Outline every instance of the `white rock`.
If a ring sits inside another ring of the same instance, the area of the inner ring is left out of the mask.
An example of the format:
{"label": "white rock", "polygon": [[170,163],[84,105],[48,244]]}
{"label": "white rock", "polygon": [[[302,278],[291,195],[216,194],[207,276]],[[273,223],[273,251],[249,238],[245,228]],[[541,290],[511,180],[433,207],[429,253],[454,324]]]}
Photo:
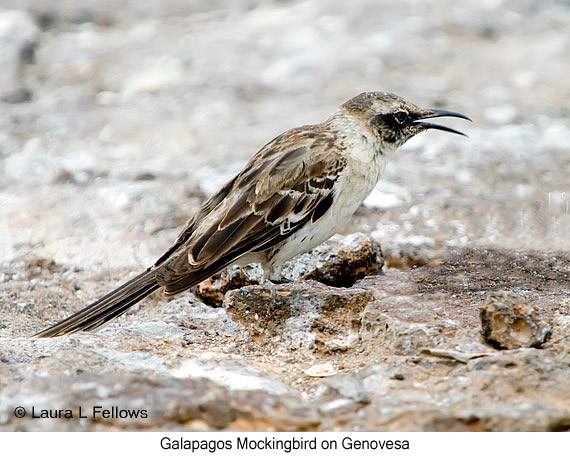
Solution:
{"label": "white rock", "polygon": [[275,394],[284,394],[292,391],[285,384],[271,380],[260,375],[260,371],[252,366],[242,361],[221,360],[221,361],[209,359],[207,356],[200,359],[189,359],[185,360],[177,367],[171,371],[171,375],[175,378],[206,378],[231,390],[260,390]]}
{"label": "white rock", "polygon": [[305,374],[311,377],[325,377],[334,375],[338,373],[338,372],[331,363],[326,363],[322,364],[318,364],[314,365],[306,370],[305,369]]}

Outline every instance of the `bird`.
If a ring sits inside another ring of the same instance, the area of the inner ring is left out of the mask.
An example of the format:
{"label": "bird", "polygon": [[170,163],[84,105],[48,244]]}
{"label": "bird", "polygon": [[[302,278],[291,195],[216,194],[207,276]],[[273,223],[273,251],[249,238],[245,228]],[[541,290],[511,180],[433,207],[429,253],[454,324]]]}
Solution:
{"label": "bird", "polygon": [[471,118],[457,112],[419,107],[392,93],[374,91],[361,93],[345,102],[324,122],[291,129],[269,141],[254,155],[240,172],[207,200],[185,226],[173,244],[154,264],[138,275],[66,319],[32,336],[36,338],[55,337],[80,331],[93,331],[123,314],[132,306],[160,288],[168,296],[176,295],[198,284],[228,266],[261,263],[267,279],[278,281],[282,263],[317,246],[341,230],[381,178],[387,161],[405,142],[420,132],[433,129],[467,136],[460,131],[426,120],[441,117]]}

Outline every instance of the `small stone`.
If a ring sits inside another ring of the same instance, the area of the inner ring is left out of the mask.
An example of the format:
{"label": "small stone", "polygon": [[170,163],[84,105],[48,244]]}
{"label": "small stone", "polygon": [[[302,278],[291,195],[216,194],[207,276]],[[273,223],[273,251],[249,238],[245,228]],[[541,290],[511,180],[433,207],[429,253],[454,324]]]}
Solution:
{"label": "small stone", "polygon": [[62,168],[58,170],[55,174],[53,178],[53,182],[56,183],[76,183],[74,174],[70,171]]}
{"label": "small stone", "polygon": [[424,266],[430,262],[434,256],[433,249],[426,245],[417,245],[410,244],[406,245],[399,245],[388,247],[384,253],[385,263],[387,267],[401,269],[410,269]]}
{"label": "small stone", "polygon": [[319,401],[323,403],[329,403],[335,400],[341,399],[347,399],[354,403],[366,404],[370,402],[370,395],[366,390],[363,383],[363,377],[361,373],[350,372],[348,373],[340,373],[323,381],[321,389],[318,394]]}
{"label": "small stone", "polygon": [[348,350],[356,347],[358,340],[358,336],[354,333],[348,335],[348,337],[342,338],[333,339],[323,342],[328,352],[333,353],[337,352],[348,351]]}
{"label": "small stone", "polygon": [[206,304],[211,306],[218,307],[222,306],[225,294],[229,291],[250,285],[257,285],[263,282],[264,277],[262,268],[254,263],[243,267],[237,266],[232,266],[218,273],[202,282],[194,289],[194,293]]}
{"label": "small stone", "polygon": [[498,349],[513,349],[534,347],[538,348],[549,338],[551,331],[551,326],[540,318],[536,308],[531,305],[525,298],[509,291],[500,291],[489,294],[480,310],[483,337],[492,346]]}
{"label": "small stone", "polygon": [[337,371],[331,363],[326,363],[322,364],[314,365],[303,372],[310,377],[326,377],[334,375],[338,373]]}

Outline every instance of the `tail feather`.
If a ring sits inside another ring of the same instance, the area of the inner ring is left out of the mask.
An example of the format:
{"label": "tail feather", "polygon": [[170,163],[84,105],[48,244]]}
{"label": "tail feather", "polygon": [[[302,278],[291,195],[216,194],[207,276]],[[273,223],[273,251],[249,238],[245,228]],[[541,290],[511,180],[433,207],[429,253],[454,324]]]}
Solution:
{"label": "tail feather", "polygon": [[129,308],[149,295],[160,287],[156,280],[155,270],[147,270],[101,298],[85,308],[62,321],[32,336],[32,338],[44,338],[55,337],[83,330],[91,331],[98,328],[107,322],[125,313]]}

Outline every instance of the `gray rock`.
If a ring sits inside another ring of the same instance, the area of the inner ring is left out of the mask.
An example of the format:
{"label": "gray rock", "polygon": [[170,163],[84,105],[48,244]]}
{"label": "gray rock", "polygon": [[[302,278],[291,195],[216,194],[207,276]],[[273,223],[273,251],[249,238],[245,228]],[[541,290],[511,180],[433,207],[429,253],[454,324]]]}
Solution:
{"label": "gray rock", "polygon": [[[247,421],[250,429],[296,430],[312,426],[317,420],[317,413],[309,407],[303,406],[297,395],[273,395],[258,391],[244,391],[232,392],[206,379],[179,379],[160,376],[139,376],[82,374],[74,377],[56,375],[34,380],[33,384],[24,380],[18,386],[6,389],[3,394],[3,406],[0,412],[0,423],[7,427],[21,431],[34,430],[64,431],[69,430],[149,429],[162,430],[182,429],[195,430],[231,428],[233,422]],[[24,407],[27,415],[23,418],[15,418],[13,411],[16,407]],[[61,418],[39,418],[44,415],[55,414],[59,411]],[[36,388],[42,388],[41,400],[38,399]]]}
{"label": "gray rock", "polygon": [[[367,275],[376,274],[380,272],[384,263],[380,244],[363,234],[356,233],[349,236],[336,236],[316,248],[285,263],[282,269],[282,276],[285,281],[314,280],[331,286],[340,287],[350,286]],[[196,287],[195,292],[206,304],[217,306],[221,305],[227,292],[248,285],[261,284],[265,282],[262,268],[258,265],[248,265],[244,267],[233,266],[204,281]]]}
{"label": "gray rock", "polygon": [[365,306],[374,297],[371,292],[363,289],[330,287],[318,282],[305,281],[293,284],[248,286],[228,293],[224,301],[224,305],[236,321],[240,321],[254,340],[267,340],[280,343],[290,348],[320,348],[330,352],[346,350],[352,346],[356,337],[355,331],[360,325],[360,315]]}

